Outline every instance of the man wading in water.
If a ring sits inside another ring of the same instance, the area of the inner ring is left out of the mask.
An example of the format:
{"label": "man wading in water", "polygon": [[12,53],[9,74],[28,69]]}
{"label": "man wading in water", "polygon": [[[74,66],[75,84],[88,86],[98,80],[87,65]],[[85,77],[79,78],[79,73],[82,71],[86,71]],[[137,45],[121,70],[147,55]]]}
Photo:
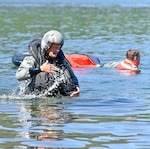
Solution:
{"label": "man wading in water", "polygon": [[29,43],[29,51],[31,55],[24,58],[16,73],[16,77],[19,81],[23,80],[27,80],[27,90],[25,90],[25,93],[29,92],[37,95],[39,94],[43,94],[47,96],[53,97],[57,95],[59,93],[65,96],[71,96],[71,97],[79,95],[80,91],[78,80],[73,71],[70,65],[66,59],[63,52],[61,48],[63,47],[64,41],[63,37],[61,33],[55,30],[50,30],[52,31],[48,31],[43,37],[42,40],[37,39]]}

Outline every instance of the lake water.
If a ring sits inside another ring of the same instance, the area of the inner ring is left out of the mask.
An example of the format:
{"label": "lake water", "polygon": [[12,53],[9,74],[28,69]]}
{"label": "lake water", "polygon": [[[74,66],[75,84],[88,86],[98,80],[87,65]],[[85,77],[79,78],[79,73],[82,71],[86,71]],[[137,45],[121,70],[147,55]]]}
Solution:
{"label": "lake water", "polygon": [[[81,0],[54,0],[56,1],[48,0],[0,0],[0,94],[0,148],[23,149],[31,148],[44,149],[48,149],[57,148],[62,149],[66,148],[101,149],[150,149],[150,80],[150,48],[150,0],[144,0],[140,1],[134,0]],[[126,51],[131,48],[138,48],[141,52],[140,74],[134,75],[130,75],[126,73],[121,73],[113,68],[95,68],[74,70],[79,80],[81,92],[80,96],[72,98],[66,97],[56,98],[36,97],[29,95],[24,96],[17,94],[19,83],[15,77],[15,73],[17,69],[12,63],[11,59],[14,54],[19,51],[27,51],[28,43],[34,39],[41,38],[47,30],[56,29],[63,33],[65,38],[65,44],[63,48],[65,53],[84,53],[93,55],[99,57],[102,64],[113,61],[119,61],[124,59]]]}

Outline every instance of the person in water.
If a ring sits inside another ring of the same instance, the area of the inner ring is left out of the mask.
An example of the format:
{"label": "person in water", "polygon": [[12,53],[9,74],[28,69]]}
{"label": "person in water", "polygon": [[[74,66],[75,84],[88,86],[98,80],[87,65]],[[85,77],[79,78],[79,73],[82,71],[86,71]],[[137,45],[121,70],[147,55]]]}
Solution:
{"label": "person in water", "polygon": [[129,49],[126,53],[126,59],[120,62],[111,62],[106,64],[105,63],[103,67],[114,67],[118,69],[119,70],[131,70],[136,71],[134,70],[139,70],[138,67],[140,63],[140,51],[135,49]]}
{"label": "person in water", "polygon": [[59,93],[65,96],[71,96],[71,97],[79,95],[80,91],[78,80],[72,69],[70,65],[66,59],[62,50],[62,47],[64,43],[64,39],[63,35],[59,32],[55,30],[50,30],[43,36],[42,40],[38,39],[34,40],[33,41],[29,43],[29,51],[31,55],[32,56],[26,56],[23,60],[18,69],[16,73],[16,77],[19,81],[26,80],[27,80],[27,87],[28,91],[34,94],[43,94],[47,96],[55,96]]}

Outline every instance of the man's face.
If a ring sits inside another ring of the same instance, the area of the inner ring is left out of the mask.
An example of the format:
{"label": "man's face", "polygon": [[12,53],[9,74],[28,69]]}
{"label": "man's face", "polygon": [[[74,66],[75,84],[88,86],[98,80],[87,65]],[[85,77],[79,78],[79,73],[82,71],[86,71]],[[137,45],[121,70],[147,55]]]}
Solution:
{"label": "man's face", "polygon": [[60,51],[61,45],[53,43],[50,48],[50,49],[46,51],[48,55],[52,58],[56,58],[59,51]]}

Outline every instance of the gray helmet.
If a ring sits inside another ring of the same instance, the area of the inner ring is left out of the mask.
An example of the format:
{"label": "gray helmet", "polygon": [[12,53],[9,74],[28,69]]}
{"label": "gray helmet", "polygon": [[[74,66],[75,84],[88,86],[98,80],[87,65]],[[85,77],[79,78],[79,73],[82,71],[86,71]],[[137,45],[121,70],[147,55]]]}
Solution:
{"label": "gray helmet", "polygon": [[61,46],[62,47],[64,43],[64,39],[61,33],[55,30],[50,30],[52,31],[48,31],[43,37],[41,43],[41,47],[43,52],[47,51],[51,46],[52,43],[60,44]]}

